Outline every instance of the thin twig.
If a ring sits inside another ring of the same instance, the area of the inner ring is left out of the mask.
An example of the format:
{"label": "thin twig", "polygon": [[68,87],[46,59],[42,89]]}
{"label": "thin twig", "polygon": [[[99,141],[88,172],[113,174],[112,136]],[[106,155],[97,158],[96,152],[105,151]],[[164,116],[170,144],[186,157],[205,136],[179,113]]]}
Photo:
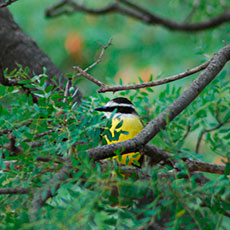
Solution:
{"label": "thin twig", "polygon": [[[112,45],[112,38],[110,38],[107,44],[106,46],[105,44],[105,46],[100,43],[99,44],[102,48],[101,52],[97,60],[85,69],[84,68],[84,72],[87,72],[102,61],[104,54],[105,50],[111,45]],[[81,73],[78,73],[77,76],[78,77],[82,75]],[[75,65],[73,68],[76,69]]]}
{"label": "thin twig", "polygon": [[19,84],[20,80],[12,79],[5,78],[3,70],[2,64],[0,61],[0,83],[5,86],[21,86],[24,91],[28,97],[30,94],[32,97],[32,99],[33,103],[38,104],[38,98],[32,93],[31,89],[24,86],[24,84],[20,83]]}
{"label": "thin twig", "polygon": [[218,124],[215,126],[211,128],[207,129],[203,129],[200,133],[197,140],[195,151],[197,153],[199,153],[201,144],[203,138],[206,133],[212,132],[220,128],[224,125],[230,121],[230,116],[226,121],[222,122],[220,121],[218,117],[217,118]]}
{"label": "thin twig", "polygon": [[[206,172],[216,174],[224,174],[225,172],[225,166],[216,164],[209,163],[194,159],[183,157],[182,159],[187,167],[189,172],[196,172],[194,171]],[[147,144],[142,150],[145,155],[149,156],[151,159],[150,165],[158,164],[161,160],[162,161],[166,164],[172,165],[175,168],[177,161],[173,160],[173,156],[171,155],[167,152],[163,150],[162,150],[155,146],[150,144]]]}
{"label": "thin twig", "polygon": [[201,142],[203,138],[203,136],[207,133],[214,131],[218,129],[224,125],[224,123],[219,123],[219,124],[212,128],[208,129],[203,129],[200,133],[198,137],[196,146],[195,151],[197,153],[201,152],[200,151]]}
{"label": "thin twig", "polygon": [[80,67],[76,66],[74,68],[81,73],[82,77],[83,76],[97,85],[101,87],[98,91],[98,93],[102,93],[112,91],[110,92],[114,92],[126,90],[133,90],[143,88],[153,87],[156,86],[172,82],[173,81],[179,80],[186,77],[190,76],[200,71],[205,69],[209,65],[210,61],[208,61],[198,66],[188,70],[182,73],[175,75],[169,77],[164,79],[161,79],[151,82],[137,84],[118,86],[108,86],[96,79],[91,75],[87,73],[83,70]]}
{"label": "thin twig", "polygon": [[[108,6],[98,9],[90,9],[82,5],[70,0],[61,0],[60,2],[54,5],[47,9],[45,13],[46,17],[56,17],[65,14],[72,14],[76,12],[81,11],[86,12],[92,14],[104,14],[115,11],[116,9],[117,4],[113,3],[108,5]],[[70,8],[68,7],[72,7],[72,9]]]}
{"label": "thin twig", "polygon": [[13,130],[13,129],[17,129],[24,126],[28,126],[27,127],[31,125],[32,124],[32,120],[28,122],[25,122],[12,129],[5,128],[7,129],[0,130],[0,136],[8,134],[12,132]]}
{"label": "thin twig", "polygon": [[25,142],[30,142],[32,138],[34,140],[42,137],[54,132],[54,130],[52,129],[41,133],[39,133],[33,136],[35,137],[31,138],[29,138],[22,140]]}
{"label": "thin twig", "polygon": [[210,61],[202,64],[201,65],[188,70],[182,73],[175,75],[169,77],[164,79],[161,79],[151,82],[136,84],[120,86],[105,86],[105,87],[98,90],[99,93],[109,92],[110,91],[114,92],[126,90],[132,90],[136,89],[152,87],[168,83],[190,76],[205,69],[209,65]]}
{"label": "thin twig", "polygon": [[1,195],[5,194],[3,195],[12,194],[28,194],[30,190],[31,189],[25,188],[14,188],[11,187],[7,188],[0,188],[0,193]]}
{"label": "thin twig", "polygon": [[83,76],[97,85],[103,88],[107,86],[106,85],[100,81],[96,79],[82,69],[78,66],[74,66],[74,67],[77,71],[78,72]]}
{"label": "thin twig", "polygon": [[0,130],[0,136],[8,134],[13,131],[9,129],[2,129],[4,130]]}
{"label": "thin twig", "polygon": [[201,0],[194,0],[192,9],[185,19],[184,20],[185,23],[189,21],[190,21],[190,20],[196,11],[199,5],[200,1]]}
{"label": "thin twig", "polygon": [[63,102],[66,103],[67,102],[67,98],[70,86],[70,81],[71,81],[70,77],[67,81],[65,88],[64,95],[64,97]]}
{"label": "thin twig", "polygon": [[18,0],[8,0],[8,1],[0,4],[0,8],[6,7],[7,6],[17,1]]}
{"label": "thin twig", "polygon": [[21,86],[24,84],[19,83],[19,80],[5,78],[2,65],[0,62],[0,83],[5,86]]}

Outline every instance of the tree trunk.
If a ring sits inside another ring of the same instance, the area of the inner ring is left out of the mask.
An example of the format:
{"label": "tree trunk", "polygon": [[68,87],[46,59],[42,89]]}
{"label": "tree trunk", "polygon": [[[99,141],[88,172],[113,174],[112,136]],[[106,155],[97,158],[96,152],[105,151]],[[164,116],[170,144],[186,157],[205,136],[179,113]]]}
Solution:
{"label": "tree trunk", "polygon": [[[2,63],[4,70],[6,67],[10,71],[17,68],[17,64],[21,64],[23,68],[28,66],[31,74],[36,73],[34,74],[39,74],[43,72],[43,67],[46,67],[47,71],[47,75],[51,77],[56,76],[62,82],[64,81],[59,78],[62,78],[63,73],[51,60],[37,45],[34,40],[25,34],[19,26],[15,23],[13,18],[11,14],[7,8],[2,8],[0,11],[0,60]],[[0,3],[4,1],[0,0]]]}

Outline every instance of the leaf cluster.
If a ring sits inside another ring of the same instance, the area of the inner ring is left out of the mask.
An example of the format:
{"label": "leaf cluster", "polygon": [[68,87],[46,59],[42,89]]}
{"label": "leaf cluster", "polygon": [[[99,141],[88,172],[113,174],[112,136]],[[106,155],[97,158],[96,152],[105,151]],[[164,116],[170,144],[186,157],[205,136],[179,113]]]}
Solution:
{"label": "leaf cluster", "polygon": [[[0,180],[3,187],[25,187],[30,189],[30,193],[23,195],[0,195],[0,202],[0,229],[29,229],[33,228],[52,229],[64,228],[69,229],[147,229],[151,227],[158,227],[176,229],[223,229],[229,219],[229,180],[227,176],[230,170],[226,166],[226,175],[214,178],[203,186],[198,180],[201,174],[189,174],[183,161],[179,161],[181,156],[202,157],[194,154],[194,150],[197,134],[205,129],[211,128],[219,122],[228,120],[229,113],[227,107],[229,88],[224,74],[210,86],[208,95],[206,89],[197,101],[180,116],[167,126],[152,142],[163,148],[168,149],[179,162],[178,167],[182,173],[169,175],[170,166],[162,168],[159,164],[151,168],[145,168],[144,172],[149,174],[149,179],[140,179],[134,171],[126,180],[118,167],[108,160],[109,166],[103,167],[98,163],[92,162],[88,157],[85,150],[99,145],[101,130],[106,122],[94,109],[100,102],[104,103],[110,99],[102,96],[98,98],[89,97],[83,99],[81,105],[73,100],[75,92],[73,88],[69,88],[69,96],[64,96],[62,89],[56,90],[47,84],[48,78],[45,73],[34,77],[30,80],[21,80],[28,88],[33,89],[38,99],[38,104],[34,104],[31,96],[27,96],[17,87],[6,87],[0,86],[1,107],[0,130],[8,129],[15,140],[14,145],[21,151],[15,152],[12,148],[12,141],[9,135],[0,135],[1,157],[1,175]],[[153,90],[138,90],[134,93],[124,92],[119,94],[130,98],[136,106],[137,110],[144,121],[149,120],[159,113],[180,94],[181,90],[173,87],[167,87],[159,93],[158,98],[152,96]],[[56,195],[44,205],[39,213],[39,221],[31,221],[31,201],[33,194],[49,182],[51,177],[62,167],[64,158],[71,156],[73,167],[71,177],[62,182]],[[229,156],[222,151],[229,146],[229,138],[223,138],[230,134],[225,123],[218,129],[205,133],[203,139],[209,143],[205,147],[211,151],[221,151],[225,156]],[[4,164],[5,160],[16,160],[16,163],[12,163],[10,168],[5,168]],[[22,79],[27,73],[21,70],[18,76]],[[223,144],[218,146],[220,137]],[[210,116],[213,120],[214,124],[210,123]],[[47,159],[42,162],[38,159]],[[118,124],[118,129],[123,124]]]}

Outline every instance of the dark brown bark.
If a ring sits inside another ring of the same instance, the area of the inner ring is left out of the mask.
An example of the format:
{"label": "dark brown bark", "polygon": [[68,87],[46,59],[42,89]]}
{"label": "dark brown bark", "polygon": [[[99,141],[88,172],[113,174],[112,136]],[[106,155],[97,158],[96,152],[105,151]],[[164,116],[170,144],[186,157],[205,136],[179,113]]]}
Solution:
{"label": "dark brown bark", "polygon": [[[9,72],[16,68],[18,63],[24,67],[28,66],[32,74],[33,73],[39,74],[43,72],[43,67],[46,67],[47,71],[47,75],[51,77],[57,75],[58,79],[62,78],[63,73],[51,60],[37,45],[34,40],[25,34],[19,26],[15,23],[13,18],[11,14],[7,8],[2,8],[0,11],[0,59],[3,65],[3,68],[8,68]],[[0,0],[0,3],[4,1]]]}

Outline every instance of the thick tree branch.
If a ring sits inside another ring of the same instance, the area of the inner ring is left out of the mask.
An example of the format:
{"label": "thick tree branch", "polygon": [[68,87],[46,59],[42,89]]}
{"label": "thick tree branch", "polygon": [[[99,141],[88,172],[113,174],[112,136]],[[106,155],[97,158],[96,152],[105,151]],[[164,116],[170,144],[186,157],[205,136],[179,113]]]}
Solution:
{"label": "thick tree branch", "polygon": [[196,171],[205,172],[217,174],[224,174],[225,172],[225,165],[212,164],[212,163],[203,162],[199,160],[195,160],[187,158],[184,158],[184,160],[189,172],[194,172]]}
{"label": "thick tree branch", "polygon": [[[163,165],[168,164],[166,165],[170,165],[173,167],[177,170],[178,170],[176,166],[175,166],[177,162],[171,154],[166,151],[162,150],[155,146],[150,144],[146,144],[141,150],[141,152],[149,157],[150,159],[149,165],[152,166],[158,164],[159,162],[163,162]],[[198,171],[201,172],[206,172],[216,174],[224,174],[225,172],[225,166],[223,165],[214,164],[197,160],[196,160],[189,158],[183,158],[185,157],[181,158],[190,173]],[[96,160],[100,160],[97,158],[92,157],[92,159]],[[123,154],[128,153],[125,151],[121,153]],[[102,154],[101,159],[105,159]]]}
{"label": "thick tree branch", "polygon": [[[8,68],[8,71],[11,71],[18,67],[18,64],[22,65],[23,68],[27,66],[29,67],[31,76],[35,74],[39,74],[43,73],[43,69],[45,66],[47,70],[46,74],[50,77],[56,76],[60,78],[63,76],[61,70],[56,67],[50,59],[44,52],[40,50],[36,43],[22,31],[19,27],[14,21],[12,16],[7,8],[2,8],[4,9],[0,9],[0,22],[1,26],[0,35],[1,39],[0,44],[0,58],[3,64],[3,69]],[[4,1],[0,0],[0,4]]]}
{"label": "thick tree branch", "polygon": [[46,10],[46,17],[54,17],[65,14],[72,14],[78,12],[84,12],[95,15],[100,15],[112,13],[117,13],[134,18],[148,24],[153,25],[160,25],[166,28],[174,31],[191,32],[195,32],[204,30],[216,27],[222,24],[230,21],[230,12],[227,11],[220,15],[202,22],[192,23],[183,22],[179,23],[175,21],[161,17],[138,5],[128,0],[118,0],[113,3],[108,5],[105,7],[97,9],[88,8],[72,0],[61,0],[58,4],[54,5]]}
{"label": "thick tree branch", "polygon": [[217,75],[228,61],[229,61],[230,57],[230,46],[227,45],[215,54],[213,58],[210,62],[208,66],[192,83],[189,88],[185,90],[183,94],[177,99],[165,110],[161,113],[153,120],[149,122],[146,126],[138,135],[131,139],[126,141],[113,144],[90,149],[87,151],[91,158],[98,160],[114,156],[114,152],[118,150],[124,151],[128,152],[139,151],[154,137],[158,134],[160,130],[165,128],[167,124],[171,121],[183,111],[204,89]]}

